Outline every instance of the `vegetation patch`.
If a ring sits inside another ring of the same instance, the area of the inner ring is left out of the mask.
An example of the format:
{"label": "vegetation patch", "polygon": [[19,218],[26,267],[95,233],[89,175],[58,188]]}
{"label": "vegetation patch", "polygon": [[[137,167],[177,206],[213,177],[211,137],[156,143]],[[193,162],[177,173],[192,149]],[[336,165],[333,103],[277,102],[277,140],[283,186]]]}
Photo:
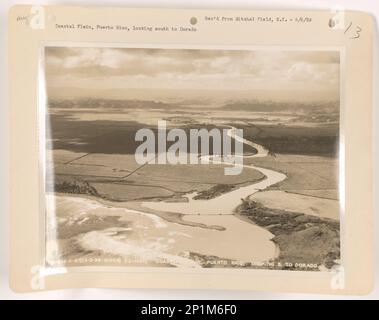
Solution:
{"label": "vegetation patch", "polygon": [[206,190],[202,191],[196,195],[193,199],[196,200],[207,200],[215,198],[223,194],[231,191],[235,189],[236,187],[235,185],[225,184],[218,184]]}
{"label": "vegetation patch", "polygon": [[54,184],[54,191],[57,192],[63,193],[80,194],[86,194],[88,195],[100,197],[100,196],[96,189],[86,181],[62,181],[64,182]]}
{"label": "vegetation patch", "polygon": [[248,200],[243,200],[242,204],[237,208],[237,213],[248,218],[248,219],[271,232],[275,236],[272,240],[278,245],[280,252],[275,264],[281,265],[283,269],[293,269],[300,270],[304,265],[315,264],[331,269],[340,257],[340,239],[339,222],[335,220],[297,213],[267,208],[254,201]]}

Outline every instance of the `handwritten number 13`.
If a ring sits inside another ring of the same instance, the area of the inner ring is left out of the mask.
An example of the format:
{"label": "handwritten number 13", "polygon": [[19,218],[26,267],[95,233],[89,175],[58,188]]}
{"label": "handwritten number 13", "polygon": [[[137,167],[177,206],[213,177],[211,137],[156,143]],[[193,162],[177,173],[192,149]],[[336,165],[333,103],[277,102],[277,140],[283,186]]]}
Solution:
{"label": "handwritten number 13", "polygon": [[[359,26],[356,26],[355,29],[355,34],[352,38],[351,36],[350,39],[356,39],[360,38],[360,34],[362,30],[363,29]],[[352,27],[353,23],[351,21],[349,25],[346,29],[344,33],[345,35]]]}

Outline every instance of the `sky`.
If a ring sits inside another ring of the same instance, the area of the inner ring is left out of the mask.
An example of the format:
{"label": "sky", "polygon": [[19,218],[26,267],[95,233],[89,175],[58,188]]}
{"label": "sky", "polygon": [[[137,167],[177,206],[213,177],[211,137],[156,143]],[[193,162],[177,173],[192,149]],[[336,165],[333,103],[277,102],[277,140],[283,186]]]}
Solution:
{"label": "sky", "polygon": [[84,94],[99,91],[102,95],[120,90],[133,92],[133,89],[143,91],[148,95],[158,91],[171,90],[189,90],[238,91],[255,92],[263,91],[270,92],[275,96],[274,91],[287,92],[295,92],[300,95],[309,92],[338,97],[339,87],[339,53],[331,51],[318,51],[236,50],[149,49],[119,48],[86,48],[46,47],[45,52],[45,70],[47,87],[51,89],[51,94],[64,91],[68,88],[75,88]]}

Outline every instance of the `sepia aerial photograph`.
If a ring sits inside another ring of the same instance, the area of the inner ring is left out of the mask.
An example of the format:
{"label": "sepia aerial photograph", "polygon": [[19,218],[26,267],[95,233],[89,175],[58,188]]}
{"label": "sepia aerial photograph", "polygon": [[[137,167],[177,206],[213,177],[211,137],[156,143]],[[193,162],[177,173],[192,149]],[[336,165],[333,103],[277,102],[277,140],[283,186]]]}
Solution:
{"label": "sepia aerial photograph", "polygon": [[220,268],[331,272],[341,264],[339,181],[340,107],[340,55],[338,51],[290,49],[178,49],[48,46],[44,52],[46,103],[45,110],[46,188],[46,265],[53,267],[93,267]]}

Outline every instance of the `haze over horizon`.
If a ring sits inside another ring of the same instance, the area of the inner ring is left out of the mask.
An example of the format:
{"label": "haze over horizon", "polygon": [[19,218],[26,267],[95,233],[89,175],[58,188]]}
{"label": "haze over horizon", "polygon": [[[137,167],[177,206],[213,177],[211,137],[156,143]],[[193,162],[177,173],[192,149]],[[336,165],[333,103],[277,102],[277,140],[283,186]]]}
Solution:
{"label": "haze over horizon", "polygon": [[260,99],[309,101],[316,100],[339,100],[339,51],[260,51],[222,50],[103,48],[83,48],[45,47],[45,58],[46,85],[49,98],[74,98],[87,97],[109,99],[140,99],[151,100],[178,99],[178,91],[182,99],[205,98],[218,100],[239,99]]}
{"label": "haze over horizon", "polygon": [[223,103],[233,101],[253,101],[257,100],[268,101],[283,101],[288,102],[293,101],[303,103],[312,102],[339,101],[339,93],[334,91],[276,91],[273,96],[273,90],[253,90],[249,91],[235,90],[212,90],[200,89],[194,90],[186,89],[182,90],[168,89],[137,89],[133,88],[121,89],[95,89],[67,87],[61,88],[51,86],[47,88],[48,97],[53,100],[82,99],[127,100],[151,100],[159,102],[181,102],[191,100],[195,102],[211,101],[215,103]]}

